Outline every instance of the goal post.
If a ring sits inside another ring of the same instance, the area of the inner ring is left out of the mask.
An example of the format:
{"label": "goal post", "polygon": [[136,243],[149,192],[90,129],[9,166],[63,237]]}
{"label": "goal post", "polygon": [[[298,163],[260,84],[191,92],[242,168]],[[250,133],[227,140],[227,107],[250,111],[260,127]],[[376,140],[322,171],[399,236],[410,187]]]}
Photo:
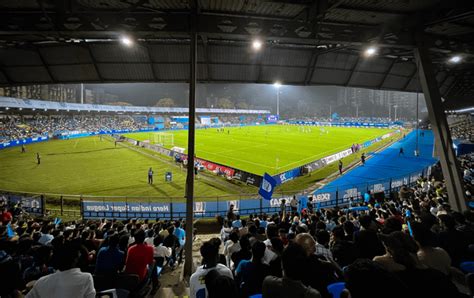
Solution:
{"label": "goal post", "polygon": [[154,144],[158,144],[164,146],[174,146],[174,135],[170,133],[157,133],[153,134],[153,139],[152,139]]}

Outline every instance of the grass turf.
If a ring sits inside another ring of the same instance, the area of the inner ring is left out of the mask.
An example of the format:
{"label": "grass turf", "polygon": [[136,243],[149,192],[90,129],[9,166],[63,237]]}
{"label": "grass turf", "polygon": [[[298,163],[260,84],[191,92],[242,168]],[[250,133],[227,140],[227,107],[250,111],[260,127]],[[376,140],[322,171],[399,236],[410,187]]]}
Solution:
{"label": "grass turf", "polygon": [[[183,201],[185,186],[185,172],[168,162],[172,159],[144,149],[131,146],[142,153],[128,149],[126,144],[120,144],[116,149],[113,143],[96,137],[90,137],[60,141],[56,140],[27,145],[27,153],[21,155],[19,146],[0,150],[0,189],[21,192],[94,195],[99,196],[128,196],[140,200],[144,197],[173,197],[174,201]],[[197,153],[199,157],[257,173],[267,171],[271,172],[271,161],[278,155],[281,166],[274,171],[280,172],[341,150],[348,147],[353,143],[372,139],[387,132],[389,130],[373,129],[330,128],[328,134],[321,134],[318,128],[312,127],[310,132],[301,132],[298,127],[274,126],[229,128],[230,133],[217,133],[215,129],[197,130]],[[200,176],[195,185],[195,195],[203,200],[214,200],[216,196],[228,195],[240,193],[256,193],[256,188],[228,183],[219,177],[205,174]],[[313,184],[334,169],[330,166],[310,176],[301,177],[280,187],[279,191],[297,192]],[[175,131],[175,145],[186,146],[186,131]],[[155,170],[155,183],[151,186],[147,184],[147,171],[150,166]],[[164,174],[167,170],[173,172],[173,183],[164,183]],[[149,133],[128,135],[138,139],[150,139]],[[41,154],[41,165],[36,165],[36,151]],[[374,150],[385,142],[374,144]],[[57,205],[57,198],[49,203]],[[255,165],[260,159],[262,167]],[[71,202],[77,202],[77,198],[70,198]]]}
{"label": "grass turf", "polygon": [[[93,195],[140,196],[184,197],[186,172],[167,163],[128,149],[120,144],[115,148],[114,143],[98,137],[88,137],[68,140],[56,140],[28,145],[26,147],[27,152],[22,155],[20,147],[16,147],[0,150],[0,189],[10,191],[48,193]],[[218,183],[213,183],[203,179],[197,179],[195,185],[195,195],[200,196],[213,196],[231,194],[239,191],[232,191]],[[147,172],[149,167],[153,167],[155,174],[153,185],[147,185]],[[164,174],[170,170],[173,174],[173,182],[164,182]],[[36,165],[36,151],[41,154],[41,165]]]}
{"label": "grass turf", "polygon": [[[196,156],[201,158],[256,174],[261,176],[266,172],[273,175],[289,170],[348,148],[355,143],[361,144],[391,131],[390,129],[327,127],[323,129],[329,133],[322,132],[318,127],[306,127],[296,126],[266,125],[260,126],[225,128],[224,132],[219,132],[215,129],[202,129],[196,130]],[[187,130],[165,132],[174,135],[174,146],[187,148]],[[158,134],[146,132],[126,134],[127,137],[141,141],[148,140],[152,142],[156,139],[152,134]],[[170,144],[165,144],[167,148],[172,148]]]}

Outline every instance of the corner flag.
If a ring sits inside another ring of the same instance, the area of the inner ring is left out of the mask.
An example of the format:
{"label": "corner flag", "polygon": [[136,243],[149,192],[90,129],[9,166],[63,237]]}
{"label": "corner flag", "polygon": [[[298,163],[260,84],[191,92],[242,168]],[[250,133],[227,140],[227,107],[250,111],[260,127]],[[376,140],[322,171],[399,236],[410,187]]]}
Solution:
{"label": "corner flag", "polygon": [[261,185],[258,193],[265,199],[267,200],[271,200],[273,192],[274,189],[276,185],[276,181],[273,177],[266,173],[265,173],[263,177],[262,183]]}

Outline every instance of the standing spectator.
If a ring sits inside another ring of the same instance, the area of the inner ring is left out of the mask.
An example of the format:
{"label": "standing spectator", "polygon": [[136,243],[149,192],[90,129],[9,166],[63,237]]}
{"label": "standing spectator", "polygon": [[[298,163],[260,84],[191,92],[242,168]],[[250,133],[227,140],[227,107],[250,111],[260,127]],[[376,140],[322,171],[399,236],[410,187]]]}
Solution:
{"label": "standing spectator", "polygon": [[141,229],[140,229],[134,233],[135,244],[128,249],[127,257],[126,262],[125,272],[131,274],[137,274],[141,281],[145,280],[147,273],[148,266],[152,265],[154,261],[153,257],[154,253],[153,247],[148,245],[144,243],[145,237],[145,232]]}
{"label": "standing spectator", "polygon": [[228,278],[233,279],[233,275],[230,269],[222,264],[218,263],[218,247],[209,241],[204,242],[200,249],[200,252],[203,259],[203,265],[198,267],[196,271],[191,275],[190,280],[190,298],[205,298],[209,297],[209,291],[206,287],[205,279],[207,274],[211,271],[215,270],[221,275],[227,276]]}
{"label": "standing spectator", "polygon": [[182,256],[185,243],[186,234],[184,229],[181,227],[181,223],[180,221],[176,221],[174,225],[175,225],[174,235],[175,235],[178,240],[178,246],[176,254],[180,257],[178,259],[178,263],[179,265],[182,261]]}
{"label": "standing spectator", "polygon": [[232,223],[235,219],[234,206],[233,204],[230,204],[229,209],[227,213],[227,220]]}
{"label": "standing spectator", "polygon": [[298,204],[298,199],[297,201],[295,194],[290,201],[291,212],[293,213],[297,212]]}

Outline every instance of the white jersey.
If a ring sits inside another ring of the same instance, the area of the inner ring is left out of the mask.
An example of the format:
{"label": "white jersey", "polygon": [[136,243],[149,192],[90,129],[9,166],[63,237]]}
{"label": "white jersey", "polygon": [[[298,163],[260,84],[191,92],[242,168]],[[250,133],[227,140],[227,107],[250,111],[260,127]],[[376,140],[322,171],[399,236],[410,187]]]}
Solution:
{"label": "white jersey", "polygon": [[196,271],[196,272],[191,275],[190,282],[190,298],[208,298],[208,292],[205,285],[205,277],[209,271],[217,270],[219,274],[228,276],[233,279],[233,275],[231,270],[227,267],[221,264],[217,264],[217,266],[215,267],[205,269],[204,266],[199,266]]}

